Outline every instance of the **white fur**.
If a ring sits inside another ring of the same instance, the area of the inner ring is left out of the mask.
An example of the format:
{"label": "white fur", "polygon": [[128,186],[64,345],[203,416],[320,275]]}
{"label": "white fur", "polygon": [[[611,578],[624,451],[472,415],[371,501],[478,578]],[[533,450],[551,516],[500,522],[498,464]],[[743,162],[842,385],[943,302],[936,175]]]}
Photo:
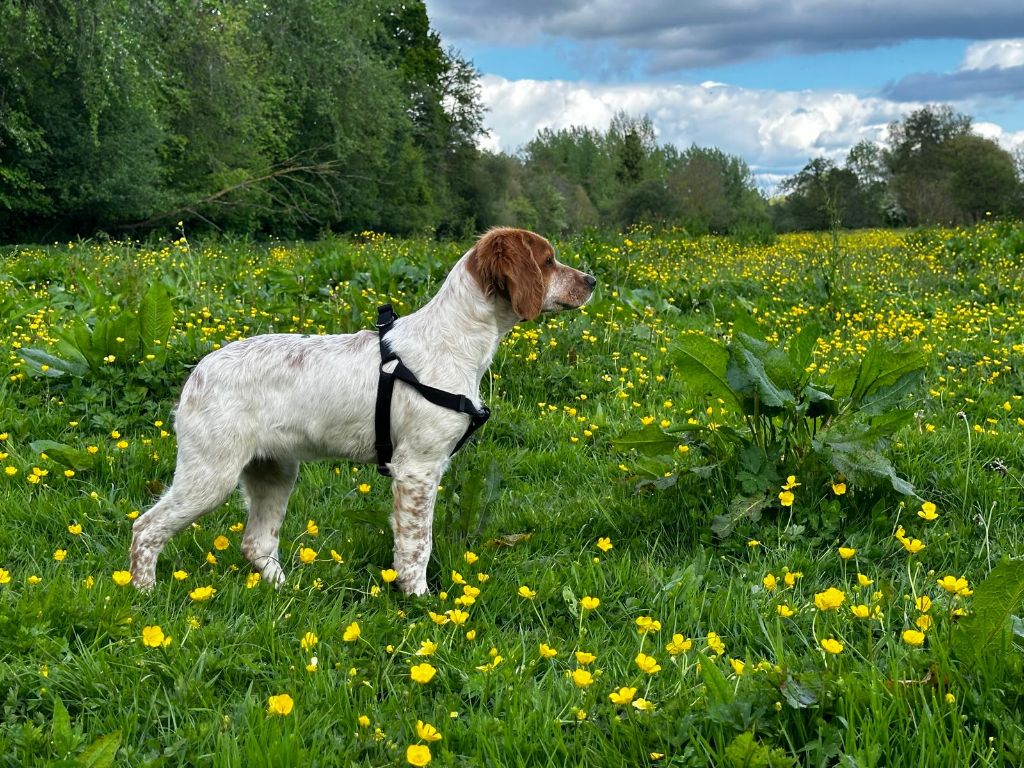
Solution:
{"label": "white fur", "polygon": [[[274,333],[233,342],[201,359],[184,386],[175,418],[179,452],[173,484],[159,501],[133,524],[132,569],[134,585],[145,590],[154,584],[157,557],[170,537],[222,503],[238,483],[248,504],[248,521],[242,543],[243,553],[266,580],[278,585],[285,579],[278,553],[279,532],[300,462],[323,457],[343,457],[359,462],[375,461],[374,411],[380,358],[377,333],[364,330],[354,334],[315,336]],[[387,337],[393,350],[424,384],[467,396],[479,407],[479,386],[502,337],[520,320],[508,300],[483,289],[467,267],[472,250],[457,263],[436,295],[420,311],[398,319]],[[403,590],[418,594],[425,592],[436,490],[452,450],[468,426],[468,416],[431,404],[405,384],[396,381],[392,406],[393,459],[391,463],[394,503],[391,525],[395,536],[394,564]],[[550,311],[583,304],[588,298],[594,279],[558,264],[546,288],[543,310]],[[578,283],[582,278],[589,282],[582,297]]]}

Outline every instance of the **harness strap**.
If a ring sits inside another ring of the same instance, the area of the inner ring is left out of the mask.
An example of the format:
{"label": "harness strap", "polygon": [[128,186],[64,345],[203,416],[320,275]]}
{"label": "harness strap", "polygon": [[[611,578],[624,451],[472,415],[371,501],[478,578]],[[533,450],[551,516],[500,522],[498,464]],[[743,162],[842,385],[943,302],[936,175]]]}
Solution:
{"label": "harness strap", "polygon": [[[375,413],[375,445],[377,456],[378,472],[385,476],[391,476],[387,465],[391,460],[394,448],[391,438],[391,405],[395,379],[400,380],[412,387],[425,399],[438,406],[470,416],[470,424],[452,451],[453,456],[489,418],[490,410],[485,406],[478,408],[464,395],[451,393],[422,383],[390,348],[385,338],[398,316],[389,303],[379,307],[377,326],[379,336],[381,359]],[[397,361],[393,370],[388,373],[384,366],[393,361]]]}

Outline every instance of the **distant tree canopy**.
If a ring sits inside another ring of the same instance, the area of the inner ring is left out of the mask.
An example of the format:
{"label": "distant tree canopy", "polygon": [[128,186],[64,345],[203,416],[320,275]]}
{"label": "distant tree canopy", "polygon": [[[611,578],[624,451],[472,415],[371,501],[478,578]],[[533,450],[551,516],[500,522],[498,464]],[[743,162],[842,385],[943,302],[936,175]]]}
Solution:
{"label": "distant tree canopy", "polygon": [[1022,211],[1023,152],[1014,157],[972,130],[971,119],[946,107],[926,107],[891,125],[886,146],[863,141],[852,148],[843,166],[818,158],[781,185],[784,196],[769,207],[744,160],[713,148],[659,144],[650,118],[618,113],[605,130],[578,127],[542,131],[515,155],[485,153],[476,148],[484,126],[478,74],[471,63],[441,45],[421,0],[19,0],[0,3],[0,242],[46,240],[105,232],[116,237],[166,231],[182,219],[188,228],[295,237],[366,230],[465,237],[494,224],[523,225],[552,235],[592,227],[625,227],[640,223],[681,226],[691,233],[763,234],[772,230],[963,222]]}
{"label": "distant tree canopy", "polygon": [[973,132],[972,119],[945,106],[926,106],[891,124],[885,147],[864,140],[852,147],[842,168],[827,159],[816,158],[780,186],[785,196],[772,210],[775,223],[779,229],[822,229],[836,226],[849,227],[939,224],[953,225],[974,222],[988,216],[1024,214],[1024,188],[1019,161],[995,142]]}

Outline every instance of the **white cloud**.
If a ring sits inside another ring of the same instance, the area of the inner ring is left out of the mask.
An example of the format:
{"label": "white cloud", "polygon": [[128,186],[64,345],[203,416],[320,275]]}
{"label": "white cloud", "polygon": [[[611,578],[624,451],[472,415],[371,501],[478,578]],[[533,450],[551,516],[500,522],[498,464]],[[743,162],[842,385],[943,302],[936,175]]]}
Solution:
{"label": "white cloud", "polygon": [[1005,69],[1024,65],[1024,39],[1006,39],[980,42],[971,44],[966,50],[960,70],[982,70],[994,68]]}
{"label": "white cloud", "polygon": [[483,144],[486,148],[514,151],[533,138],[541,128],[562,129],[575,125],[606,129],[613,115],[621,109],[632,115],[649,115],[661,140],[683,149],[691,144],[712,146],[745,159],[762,183],[770,184],[781,175],[789,175],[802,168],[811,157],[825,156],[841,162],[850,146],[863,139],[882,140],[888,124],[919,105],[845,93],[755,90],[714,83],[698,85],[646,84],[612,85],[559,81],[511,80],[489,74],[481,79],[483,102],[490,108],[485,121],[492,134]]}

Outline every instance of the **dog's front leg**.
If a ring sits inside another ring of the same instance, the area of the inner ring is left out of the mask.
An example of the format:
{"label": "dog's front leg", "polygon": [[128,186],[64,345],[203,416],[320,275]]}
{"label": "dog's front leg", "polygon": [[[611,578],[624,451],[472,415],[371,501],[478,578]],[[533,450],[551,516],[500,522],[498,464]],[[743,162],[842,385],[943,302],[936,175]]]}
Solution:
{"label": "dog's front leg", "polygon": [[391,519],[391,525],[394,536],[394,568],[397,572],[399,584],[405,593],[419,595],[427,592],[426,572],[432,548],[432,523],[437,490],[443,467],[392,464],[393,513]]}

